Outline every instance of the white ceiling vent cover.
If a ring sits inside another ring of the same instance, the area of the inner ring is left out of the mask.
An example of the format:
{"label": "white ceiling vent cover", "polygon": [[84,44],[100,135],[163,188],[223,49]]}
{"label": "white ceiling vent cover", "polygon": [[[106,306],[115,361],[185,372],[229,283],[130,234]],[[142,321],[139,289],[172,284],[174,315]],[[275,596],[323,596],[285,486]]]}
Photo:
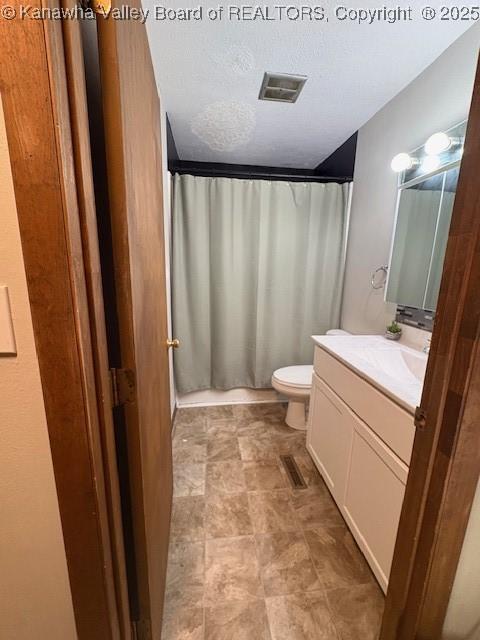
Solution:
{"label": "white ceiling vent cover", "polygon": [[266,100],[290,103],[295,103],[307,79],[306,76],[286,74],[271,73],[265,72],[259,96],[259,100]]}

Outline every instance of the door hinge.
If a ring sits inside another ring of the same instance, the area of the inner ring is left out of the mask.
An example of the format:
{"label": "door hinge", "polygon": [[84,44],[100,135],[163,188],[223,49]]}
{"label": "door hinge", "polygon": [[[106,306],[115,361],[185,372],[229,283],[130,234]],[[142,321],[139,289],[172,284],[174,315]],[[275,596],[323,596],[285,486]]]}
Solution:
{"label": "door hinge", "polygon": [[132,632],[133,640],[152,640],[151,621],[146,619],[142,620],[132,621]]}
{"label": "door hinge", "polygon": [[421,407],[416,407],[415,412],[414,419],[414,423],[417,429],[422,430],[426,429],[426,424],[427,416],[426,411]]}
{"label": "door hinge", "polygon": [[115,407],[125,404],[134,402],[136,398],[136,388],[134,371],[130,369],[116,368],[110,368],[110,375],[112,394],[112,406]]}
{"label": "door hinge", "polygon": [[105,17],[109,15],[112,7],[112,0],[80,0],[81,5],[85,10],[90,9],[95,13],[99,14]]}

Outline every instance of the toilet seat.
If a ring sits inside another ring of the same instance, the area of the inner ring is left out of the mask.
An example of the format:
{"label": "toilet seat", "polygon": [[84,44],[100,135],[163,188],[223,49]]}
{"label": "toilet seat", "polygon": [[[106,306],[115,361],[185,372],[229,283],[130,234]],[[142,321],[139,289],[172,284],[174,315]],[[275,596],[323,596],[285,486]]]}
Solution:
{"label": "toilet seat", "polygon": [[[294,365],[277,369],[272,376],[272,386],[277,392],[286,396],[289,400],[286,418],[286,424],[295,429],[302,430],[306,430],[306,405],[308,402],[312,385],[313,371],[313,365]],[[334,336],[350,335],[348,331],[338,329],[327,330],[327,335]]]}
{"label": "toilet seat", "polygon": [[278,382],[278,383],[287,387],[303,389],[310,389],[312,384],[313,365],[296,365],[282,368],[275,371],[273,375],[273,379]]}

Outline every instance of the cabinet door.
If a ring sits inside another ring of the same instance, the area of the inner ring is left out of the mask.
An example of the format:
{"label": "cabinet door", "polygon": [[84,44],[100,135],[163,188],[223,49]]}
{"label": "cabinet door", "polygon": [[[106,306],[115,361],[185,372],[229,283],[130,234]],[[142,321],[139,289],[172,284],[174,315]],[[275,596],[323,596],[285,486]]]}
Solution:
{"label": "cabinet door", "polygon": [[313,377],[309,424],[307,436],[307,447],[339,507],[343,504],[344,495],[353,431],[353,427],[345,406],[339,399],[315,373]]}
{"label": "cabinet door", "polygon": [[358,543],[365,555],[382,588],[386,591],[389,576],[408,472],[408,467],[362,422],[351,413],[351,418],[354,423],[354,431],[349,471],[346,484],[345,499],[342,511]]}

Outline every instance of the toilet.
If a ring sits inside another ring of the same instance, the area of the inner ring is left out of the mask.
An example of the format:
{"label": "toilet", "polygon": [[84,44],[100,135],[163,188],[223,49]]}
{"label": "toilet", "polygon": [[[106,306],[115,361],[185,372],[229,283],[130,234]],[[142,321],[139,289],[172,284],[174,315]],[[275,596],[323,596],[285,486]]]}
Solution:
{"label": "toilet", "polygon": [[[306,430],[306,404],[310,396],[313,372],[313,365],[296,365],[285,367],[278,369],[273,373],[272,380],[272,387],[279,393],[288,398],[288,406],[286,420],[287,425],[298,430]],[[325,335],[351,335],[347,331],[337,329],[327,331]]]}

